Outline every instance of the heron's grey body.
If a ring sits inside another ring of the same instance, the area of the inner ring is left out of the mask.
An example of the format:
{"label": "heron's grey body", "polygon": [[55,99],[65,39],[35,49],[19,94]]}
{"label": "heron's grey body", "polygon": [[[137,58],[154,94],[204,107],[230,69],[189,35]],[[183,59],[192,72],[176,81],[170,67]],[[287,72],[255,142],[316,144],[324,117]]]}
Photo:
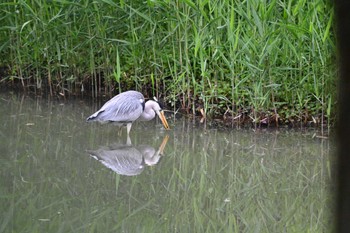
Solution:
{"label": "heron's grey body", "polygon": [[144,96],[140,92],[134,91],[127,91],[117,95],[104,104],[99,110],[87,118],[87,121],[112,122],[119,124],[127,124],[127,133],[129,134],[131,127],[133,122],[137,120],[147,121],[153,119],[156,114],[161,118],[162,122],[166,129],[169,128],[161,108],[159,104],[156,101],[150,100],[145,103]]}
{"label": "heron's grey body", "polygon": [[145,101],[144,96],[140,93],[136,91],[128,91],[120,94],[114,97],[107,102],[96,112],[86,119],[88,121],[111,122],[116,122],[125,123],[132,122],[136,120],[140,117],[144,110],[145,105]]}

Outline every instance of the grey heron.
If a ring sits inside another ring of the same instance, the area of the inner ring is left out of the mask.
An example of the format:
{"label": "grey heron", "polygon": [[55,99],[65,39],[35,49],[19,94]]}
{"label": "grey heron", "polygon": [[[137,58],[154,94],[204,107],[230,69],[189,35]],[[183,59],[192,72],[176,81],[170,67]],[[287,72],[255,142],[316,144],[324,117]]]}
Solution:
{"label": "grey heron", "polygon": [[130,144],[114,144],[107,146],[103,146],[96,150],[87,150],[90,156],[102,163],[106,167],[121,175],[131,176],[138,175],[144,170],[145,165],[150,166],[156,165],[164,154],[164,150],[168,140],[170,136],[166,135],[163,140],[158,150],[150,145],[145,145],[133,146]]}
{"label": "grey heron", "polygon": [[157,113],[163,124],[165,129],[169,129],[168,123],[164,115],[164,113],[159,103],[153,100],[148,100],[146,103],[144,97],[142,93],[135,91],[127,91],[119,94],[114,97],[107,102],[96,112],[90,116],[86,120],[87,122],[94,121],[98,121],[103,123],[108,122],[112,122],[121,125],[127,125],[127,134],[128,136],[133,122],[137,120],[143,121],[147,121],[152,120]]}

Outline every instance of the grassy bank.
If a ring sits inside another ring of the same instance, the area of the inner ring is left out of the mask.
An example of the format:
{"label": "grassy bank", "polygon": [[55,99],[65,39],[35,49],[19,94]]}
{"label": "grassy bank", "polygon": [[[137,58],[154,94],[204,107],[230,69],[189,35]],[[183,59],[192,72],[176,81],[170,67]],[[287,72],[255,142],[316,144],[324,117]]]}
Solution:
{"label": "grassy bank", "polygon": [[328,0],[242,1],[206,1],[202,0],[164,1],[93,1],[83,0],[72,3],[65,1],[24,0],[1,3],[0,48],[1,85],[16,85],[40,93],[47,91],[51,95],[63,95],[88,93],[95,97],[101,95],[110,95],[130,89],[140,90],[147,96],[155,95],[164,100],[168,109],[200,115],[200,109],[205,115],[223,118],[229,122],[252,122],[256,124],[290,124],[331,123],[334,117],[336,72],[335,59],[335,44],[333,22],[333,9]]}

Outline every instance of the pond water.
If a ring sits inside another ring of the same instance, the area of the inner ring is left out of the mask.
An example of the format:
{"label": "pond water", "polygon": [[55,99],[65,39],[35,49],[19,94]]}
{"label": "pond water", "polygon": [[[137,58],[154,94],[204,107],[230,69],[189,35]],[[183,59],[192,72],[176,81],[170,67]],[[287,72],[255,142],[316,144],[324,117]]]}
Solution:
{"label": "pond water", "polygon": [[203,125],[193,124],[192,120],[169,120],[171,131],[164,130],[160,121],[134,123],[130,135],[131,144],[126,142],[126,130],[108,124],[86,123],[84,119],[104,104],[80,100],[59,101],[9,94],[0,94],[0,149],[1,153],[0,232],[332,232],[333,197],[332,170],[334,148],[329,140],[315,137],[317,130],[270,130],[236,129],[226,130],[204,129]]}

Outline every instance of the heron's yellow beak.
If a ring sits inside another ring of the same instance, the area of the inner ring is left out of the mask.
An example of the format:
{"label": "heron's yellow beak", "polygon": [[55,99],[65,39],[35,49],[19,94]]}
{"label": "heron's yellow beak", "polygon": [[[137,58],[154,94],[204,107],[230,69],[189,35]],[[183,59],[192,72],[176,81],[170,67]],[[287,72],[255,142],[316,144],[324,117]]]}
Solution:
{"label": "heron's yellow beak", "polygon": [[163,124],[165,129],[169,130],[170,128],[164,114],[163,110],[158,112],[160,113],[158,115],[162,122],[162,124]]}

